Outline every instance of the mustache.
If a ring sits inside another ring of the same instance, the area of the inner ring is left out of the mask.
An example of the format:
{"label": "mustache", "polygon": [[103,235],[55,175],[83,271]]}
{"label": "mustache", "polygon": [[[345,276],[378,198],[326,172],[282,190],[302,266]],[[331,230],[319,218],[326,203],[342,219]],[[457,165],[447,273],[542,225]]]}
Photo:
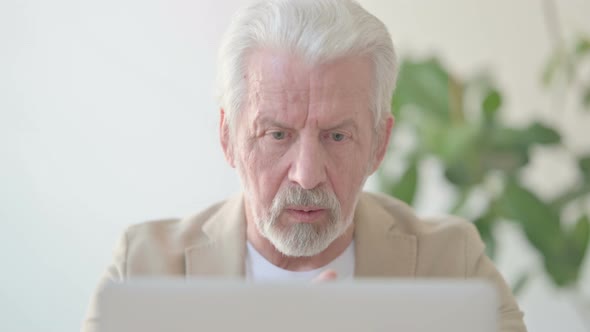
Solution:
{"label": "mustache", "polygon": [[288,206],[313,206],[328,209],[335,212],[340,210],[340,203],[335,194],[334,193],[323,188],[305,189],[298,186],[289,186],[279,192],[273,200],[271,211],[275,213],[279,213]]}

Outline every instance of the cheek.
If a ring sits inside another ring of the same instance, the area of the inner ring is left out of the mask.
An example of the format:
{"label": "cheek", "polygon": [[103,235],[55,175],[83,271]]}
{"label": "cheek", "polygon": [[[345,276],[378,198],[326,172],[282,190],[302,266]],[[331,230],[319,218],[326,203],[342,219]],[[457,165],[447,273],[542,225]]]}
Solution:
{"label": "cheek", "polygon": [[370,164],[370,157],[369,148],[360,144],[351,144],[350,146],[335,148],[329,151],[330,166],[335,170],[334,173],[339,181],[350,182],[354,182],[355,179],[362,178],[366,175],[366,171]]}
{"label": "cheek", "polygon": [[364,150],[359,148],[352,152],[349,150],[333,156],[329,171],[328,169],[331,184],[335,193],[339,199],[345,213],[351,213],[354,208],[354,204],[368,176],[367,170],[369,166],[369,154]]}
{"label": "cheek", "polygon": [[245,143],[240,148],[241,153],[239,157],[240,163],[239,167],[242,179],[250,196],[255,199],[258,203],[264,207],[268,207],[274,198],[282,182],[284,173],[280,155],[274,151],[270,151],[268,148],[256,143],[252,144]]}

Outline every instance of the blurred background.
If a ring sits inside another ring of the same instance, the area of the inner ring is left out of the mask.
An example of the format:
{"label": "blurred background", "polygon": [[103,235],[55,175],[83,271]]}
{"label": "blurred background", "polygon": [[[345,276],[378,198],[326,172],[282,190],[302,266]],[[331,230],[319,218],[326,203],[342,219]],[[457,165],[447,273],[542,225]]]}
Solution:
{"label": "blurred background", "polygon": [[[117,239],[127,225],[157,218],[187,216],[240,190],[238,178],[224,160],[217,138],[218,112],[215,96],[215,57],[220,38],[234,10],[252,1],[241,0],[201,1],[169,0],[137,1],[7,0],[0,2],[0,256],[0,331],[65,331],[78,330],[89,299]],[[401,58],[399,89],[392,105],[398,121],[389,156],[380,172],[369,180],[367,190],[390,192],[412,203],[421,215],[459,214],[475,222],[501,272],[517,293],[530,331],[590,331],[590,267],[588,263],[590,148],[590,44],[590,2],[583,0],[557,1],[532,0],[512,1],[439,1],[365,0],[359,2],[387,24]]]}

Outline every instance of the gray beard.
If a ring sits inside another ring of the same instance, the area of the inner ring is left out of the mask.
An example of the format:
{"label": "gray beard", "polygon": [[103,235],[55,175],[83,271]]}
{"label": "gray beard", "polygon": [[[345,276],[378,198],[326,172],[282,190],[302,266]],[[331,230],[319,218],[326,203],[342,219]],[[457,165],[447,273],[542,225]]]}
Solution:
{"label": "gray beard", "polygon": [[[277,250],[287,257],[307,257],[314,256],[322,252],[335,240],[343,234],[352,222],[352,219],[343,221],[340,203],[333,193],[320,188],[307,190],[297,186],[291,186],[279,192],[273,200],[271,208],[265,215],[255,218],[255,222],[261,235],[271,242]],[[316,224],[300,223],[284,226],[280,225],[279,218],[287,206],[312,206],[324,208],[328,213],[327,223]]]}

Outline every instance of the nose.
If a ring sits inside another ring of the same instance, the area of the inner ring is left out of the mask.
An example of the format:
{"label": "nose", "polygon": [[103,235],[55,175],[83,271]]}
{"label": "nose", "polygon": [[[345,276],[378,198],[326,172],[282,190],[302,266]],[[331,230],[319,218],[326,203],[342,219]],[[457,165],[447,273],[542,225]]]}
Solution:
{"label": "nose", "polygon": [[289,180],[293,183],[297,184],[304,189],[313,189],[323,184],[327,180],[326,167],[326,159],[325,152],[319,140],[318,139],[301,137],[298,143],[298,146],[289,170]]}

